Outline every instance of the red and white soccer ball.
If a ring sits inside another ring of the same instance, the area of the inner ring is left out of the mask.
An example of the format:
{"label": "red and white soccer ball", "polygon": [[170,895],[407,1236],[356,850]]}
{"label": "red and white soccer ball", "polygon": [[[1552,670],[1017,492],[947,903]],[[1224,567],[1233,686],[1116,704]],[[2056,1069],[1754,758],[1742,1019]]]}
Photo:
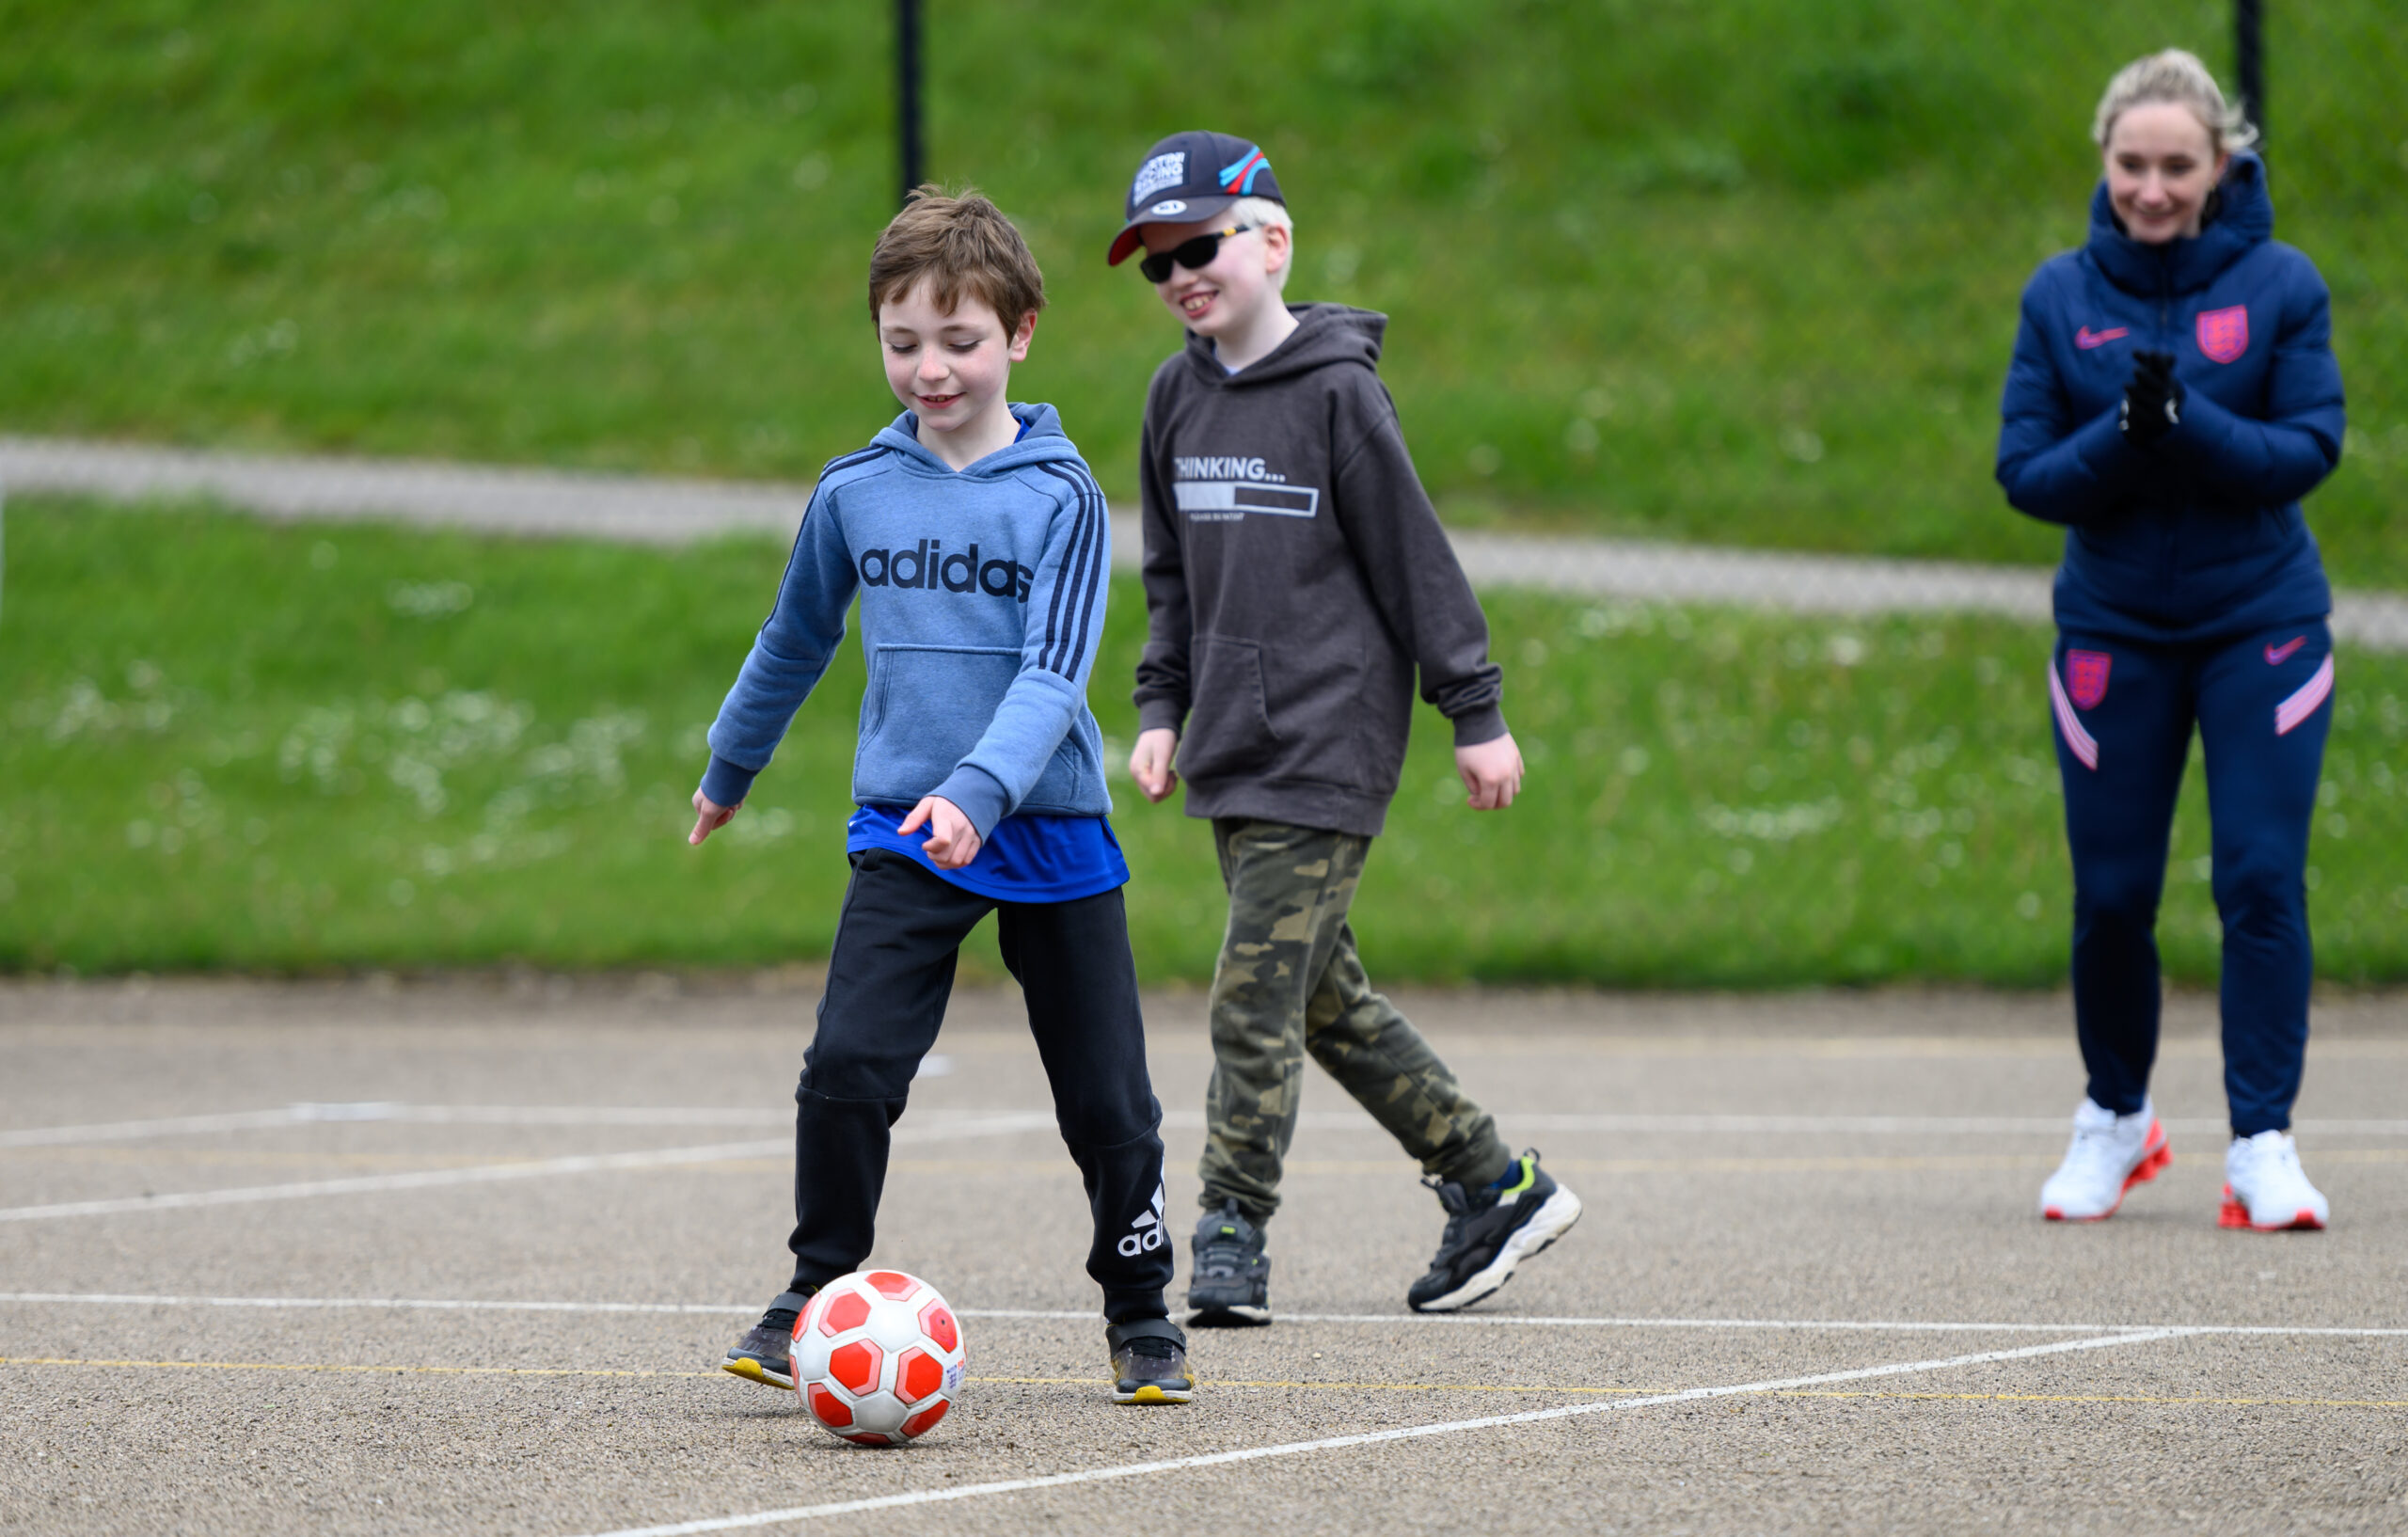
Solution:
{"label": "red and white soccer ball", "polygon": [[965,1356],[958,1320],[944,1298],[928,1283],[899,1271],[877,1270],[844,1276],[818,1290],[796,1322],[792,1349],[795,1380],[804,1405],[820,1424],[843,1439],[869,1446],[901,1446],[934,1428],[954,1402],[963,1381]]}

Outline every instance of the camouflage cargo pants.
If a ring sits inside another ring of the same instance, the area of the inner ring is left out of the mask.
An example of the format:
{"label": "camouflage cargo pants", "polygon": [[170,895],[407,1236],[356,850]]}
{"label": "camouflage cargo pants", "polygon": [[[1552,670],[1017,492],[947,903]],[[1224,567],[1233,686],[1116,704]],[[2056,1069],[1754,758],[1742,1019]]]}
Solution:
{"label": "camouflage cargo pants", "polygon": [[1308,1053],[1434,1177],[1478,1186],[1500,1177],[1512,1160],[1488,1114],[1469,1098],[1408,1020],[1369,984],[1346,918],[1371,843],[1367,837],[1258,820],[1221,818],[1212,825],[1231,912],[1211,994],[1211,1026],[1215,1063],[1207,1096],[1208,1134],[1200,1166],[1206,1210],[1232,1197],[1252,1221],[1265,1221],[1277,1207],[1280,1170],[1296,1125],[1305,1054]]}

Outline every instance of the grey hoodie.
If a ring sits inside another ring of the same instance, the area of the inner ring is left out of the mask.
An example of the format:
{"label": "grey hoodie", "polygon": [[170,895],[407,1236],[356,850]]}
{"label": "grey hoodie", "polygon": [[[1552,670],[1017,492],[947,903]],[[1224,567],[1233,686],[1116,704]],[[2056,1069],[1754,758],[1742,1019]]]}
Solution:
{"label": "grey hoodie", "polygon": [[1457,747],[1504,736],[1500,670],[1488,659],[1486,621],[1413,468],[1392,401],[1374,372],[1386,318],[1341,305],[1292,305],[1299,327],[1273,353],[1231,375],[1198,336],[1159,368],[1149,388],[1141,445],[1145,584],[1150,626],[1134,689],[1142,727],[1182,731],[1176,766],[1188,781],[1188,815],[1259,818],[1370,836],[1381,832],[1407,745],[1416,668],[1424,697],[1452,721]]}

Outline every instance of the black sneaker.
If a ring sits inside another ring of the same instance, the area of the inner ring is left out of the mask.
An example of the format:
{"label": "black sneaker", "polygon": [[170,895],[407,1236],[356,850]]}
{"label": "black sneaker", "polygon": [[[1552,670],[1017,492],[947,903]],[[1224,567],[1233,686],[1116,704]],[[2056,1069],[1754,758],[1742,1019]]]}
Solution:
{"label": "black sneaker", "polygon": [[1539,1168],[1537,1151],[1529,1149],[1509,1168],[1504,1184],[1467,1193],[1459,1182],[1426,1180],[1449,1212],[1449,1221],[1429,1272],[1409,1289],[1408,1303],[1417,1311],[1451,1311],[1470,1306],[1496,1292],[1512,1276],[1519,1262],[1541,1252],[1576,1223],[1582,1210],[1579,1199]]}
{"label": "black sneaker", "polygon": [[721,1370],[762,1385],[791,1390],[796,1387],[790,1355],[794,1324],[809,1299],[809,1292],[789,1291],[780,1294],[761,1319],[723,1355]]}
{"label": "black sneaker", "polygon": [[1107,1342],[1115,1383],[1115,1402],[1123,1404],[1187,1403],[1192,1398],[1196,1381],[1187,1365],[1184,1334],[1165,1319],[1139,1321],[1107,1327]]}
{"label": "black sneaker", "polygon": [[1193,1238],[1194,1260],[1187,1301],[1190,1327],[1238,1327],[1268,1324],[1272,1320],[1267,1302],[1268,1263],[1262,1231],[1244,1216],[1233,1197],[1201,1218]]}

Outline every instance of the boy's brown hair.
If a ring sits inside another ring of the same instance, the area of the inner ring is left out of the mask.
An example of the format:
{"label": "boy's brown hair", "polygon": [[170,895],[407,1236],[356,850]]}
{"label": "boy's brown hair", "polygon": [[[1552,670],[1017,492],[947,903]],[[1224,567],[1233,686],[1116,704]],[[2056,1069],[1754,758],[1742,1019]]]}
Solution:
{"label": "boy's brown hair", "polygon": [[1045,306],[1041,272],[1021,233],[994,204],[972,187],[951,196],[932,182],[914,189],[903,210],[884,229],[874,246],[869,272],[869,310],[875,325],[881,304],[906,294],[924,277],[932,280],[934,300],[942,312],[952,314],[965,293],[989,305],[1008,331]]}

